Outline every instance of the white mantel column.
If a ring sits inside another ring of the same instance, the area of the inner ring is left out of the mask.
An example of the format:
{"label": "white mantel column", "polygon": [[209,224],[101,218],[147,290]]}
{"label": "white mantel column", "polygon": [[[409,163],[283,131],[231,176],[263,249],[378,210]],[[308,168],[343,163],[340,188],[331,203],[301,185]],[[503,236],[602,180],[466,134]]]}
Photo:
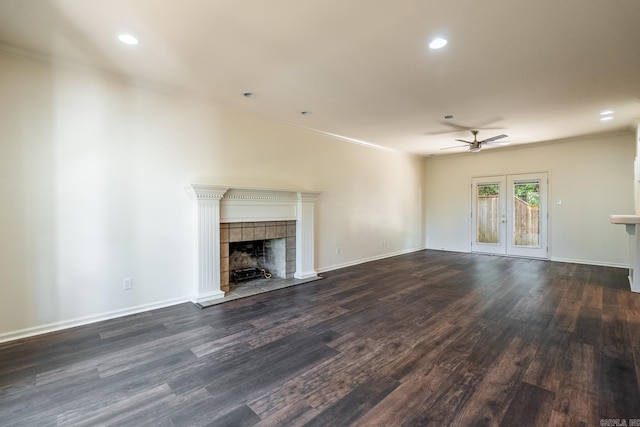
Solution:
{"label": "white mantel column", "polygon": [[317,277],[317,273],[315,270],[314,245],[314,203],[322,192],[297,192],[297,200],[296,243],[296,271],[294,274],[294,278],[303,279]]}
{"label": "white mantel column", "polygon": [[225,297],[220,288],[220,201],[229,188],[210,185],[191,184],[185,188],[197,202],[196,211],[197,242],[196,259],[196,288],[192,302],[197,303]]}

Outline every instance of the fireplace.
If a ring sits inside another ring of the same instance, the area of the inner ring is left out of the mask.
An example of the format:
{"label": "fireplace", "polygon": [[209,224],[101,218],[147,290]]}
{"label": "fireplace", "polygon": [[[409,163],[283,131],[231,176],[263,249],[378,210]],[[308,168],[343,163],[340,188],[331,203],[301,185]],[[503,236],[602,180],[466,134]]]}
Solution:
{"label": "fireplace", "polygon": [[292,276],[297,279],[308,279],[318,277],[315,268],[314,245],[314,203],[321,193],[316,191],[248,188],[203,184],[192,184],[184,187],[195,201],[196,265],[196,277],[194,295],[192,301],[196,303],[204,302],[223,297],[229,289],[229,243],[236,239],[249,241],[258,240],[285,239],[285,278]]}

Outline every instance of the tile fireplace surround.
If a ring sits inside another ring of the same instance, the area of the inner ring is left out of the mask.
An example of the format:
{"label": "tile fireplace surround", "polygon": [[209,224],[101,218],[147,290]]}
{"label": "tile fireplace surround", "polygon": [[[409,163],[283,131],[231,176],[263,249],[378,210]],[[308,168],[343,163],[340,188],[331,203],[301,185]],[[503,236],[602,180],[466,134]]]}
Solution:
{"label": "tile fireplace surround", "polygon": [[221,276],[221,246],[220,223],[240,223],[271,221],[295,221],[295,278],[302,279],[317,277],[314,262],[314,203],[322,192],[310,191],[251,188],[203,184],[190,184],[184,188],[195,201],[195,221],[197,237],[196,260],[197,264],[196,285],[192,301],[198,304],[216,299],[223,298],[225,294],[221,285],[225,283]]}

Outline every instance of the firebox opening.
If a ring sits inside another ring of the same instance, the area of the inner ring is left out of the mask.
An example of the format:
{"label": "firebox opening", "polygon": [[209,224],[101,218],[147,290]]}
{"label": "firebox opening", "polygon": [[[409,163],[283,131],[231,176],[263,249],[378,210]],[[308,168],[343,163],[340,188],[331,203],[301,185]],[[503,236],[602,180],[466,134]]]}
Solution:
{"label": "firebox opening", "polygon": [[284,278],[286,277],[286,239],[269,239],[267,240],[261,240],[237,242],[233,242],[229,244],[229,266],[230,282],[237,284],[243,281],[274,276]]}
{"label": "firebox opening", "polygon": [[248,280],[261,277],[265,274],[269,274],[264,265],[264,239],[258,241],[236,242],[230,244],[230,255],[229,259],[230,267],[230,281],[236,283],[244,280]]}

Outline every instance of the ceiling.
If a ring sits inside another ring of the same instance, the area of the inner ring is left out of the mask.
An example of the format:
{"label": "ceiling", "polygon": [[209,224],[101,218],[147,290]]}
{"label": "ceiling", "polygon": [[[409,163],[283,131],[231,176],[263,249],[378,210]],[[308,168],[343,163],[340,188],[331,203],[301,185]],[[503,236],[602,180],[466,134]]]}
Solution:
{"label": "ceiling", "polygon": [[[0,49],[103,70],[149,86],[194,93],[223,105],[239,107],[282,122],[359,141],[426,156],[465,152],[465,148],[441,150],[459,144],[455,138],[472,139],[467,129],[480,129],[479,140],[506,132],[512,145],[539,142],[633,129],[640,114],[640,0],[449,0],[444,2],[429,0],[86,0],[0,0]],[[134,34],[141,43],[127,47],[115,38],[120,33]],[[437,36],[448,38],[448,44],[440,50],[429,49],[428,43]],[[613,110],[612,120],[601,122],[601,111]],[[255,98],[242,96],[247,92],[255,93]]]}

